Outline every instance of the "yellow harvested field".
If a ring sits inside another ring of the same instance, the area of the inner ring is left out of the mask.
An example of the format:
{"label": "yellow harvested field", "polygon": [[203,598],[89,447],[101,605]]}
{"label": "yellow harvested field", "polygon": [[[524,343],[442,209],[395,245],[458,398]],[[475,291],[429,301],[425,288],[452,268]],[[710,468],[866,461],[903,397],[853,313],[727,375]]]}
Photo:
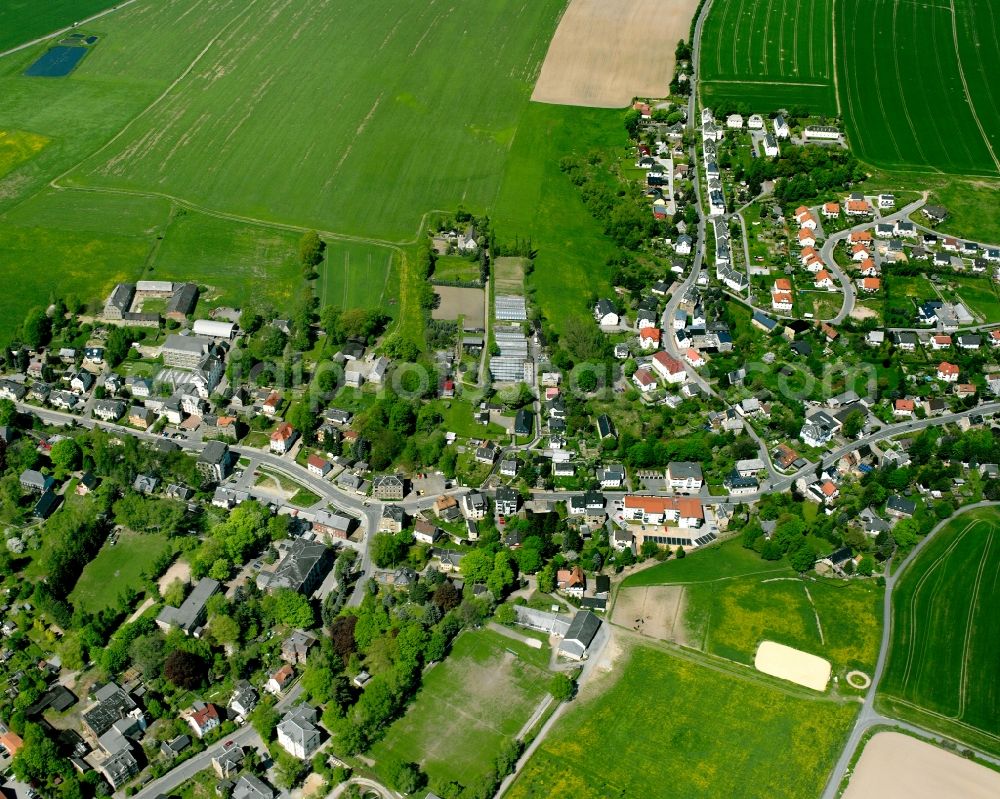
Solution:
{"label": "yellow harvested field", "polygon": [[868,741],[856,766],[843,799],[944,799],[950,797],[965,799],[993,799],[1000,795],[1000,774],[990,769],[930,744],[900,733],[892,732],[879,732]]}
{"label": "yellow harvested field", "polygon": [[674,53],[677,42],[688,37],[692,17],[698,4],[697,0],[571,0],[551,42],[531,99],[546,103],[604,108],[623,108],[635,97],[662,97],[667,94],[674,67]]}
{"label": "yellow harvested field", "polygon": [[831,666],[827,660],[803,651],[771,641],[764,641],[759,645],[755,658],[755,668],[764,673],[819,691],[825,691],[831,675]]}

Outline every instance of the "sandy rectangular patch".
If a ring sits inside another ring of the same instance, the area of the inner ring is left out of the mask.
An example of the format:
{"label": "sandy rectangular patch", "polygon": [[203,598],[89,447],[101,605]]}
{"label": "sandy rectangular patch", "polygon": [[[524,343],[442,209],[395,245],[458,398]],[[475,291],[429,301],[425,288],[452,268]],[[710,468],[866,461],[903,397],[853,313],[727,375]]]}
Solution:
{"label": "sandy rectangular patch", "polygon": [[483,289],[446,286],[435,286],[434,290],[440,299],[438,306],[432,310],[432,318],[438,320],[455,320],[462,316],[466,327],[483,328],[485,321],[484,293]]}
{"label": "sandy rectangular patch", "polygon": [[674,53],[677,42],[688,37],[697,0],[571,0],[551,42],[532,96],[538,102],[604,108],[624,108],[635,97],[665,97],[674,69]]}
{"label": "sandy rectangular patch", "polygon": [[672,641],[689,646],[687,631],[683,623],[686,601],[684,586],[673,585],[626,588],[619,591],[615,601],[612,617],[614,623],[653,638]]}
{"label": "sandy rectangular patch", "polygon": [[759,671],[819,691],[825,691],[831,675],[831,667],[828,661],[817,656],[771,641],[764,641],[758,647],[754,664]]}
{"label": "sandy rectangular patch", "polygon": [[869,740],[856,766],[843,799],[944,799],[948,797],[960,797],[964,799],[993,799],[1000,795],[1000,773],[963,758],[958,755],[904,734],[886,731],[877,733]]}

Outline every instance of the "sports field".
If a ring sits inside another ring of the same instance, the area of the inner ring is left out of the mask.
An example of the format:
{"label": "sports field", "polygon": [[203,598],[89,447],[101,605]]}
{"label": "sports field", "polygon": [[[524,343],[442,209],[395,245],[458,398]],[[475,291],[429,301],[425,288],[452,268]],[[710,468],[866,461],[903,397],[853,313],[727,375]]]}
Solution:
{"label": "sports field", "polygon": [[454,780],[468,787],[488,772],[501,748],[517,736],[546,696],[549,675],[545,669],[548,651],[533,649],[490,630],[464,632],[456,641],[447,659],[426,673],[420,692],[404,717],[391,726],[384,739],[370,750],[377,766],[390,758],[419,763],[434,786]]}
{"label": "sports field", "polygon": [[[695,553],[680,561],[670,561],[627,579],[615,601],[615,621],[635,628],[644,634],[678,642],[741,663],[752,665],[759,643],[768,639],[830,660],[834,675],[843,680],[847,672],[855,668],[871,674],[876,662],[881,632],[881,590],[864,581],[846,583],[821,580],[800,580],[786,564],[762,561],[756,553],[742,548],[736,541]],[[642,622],[620,616],[619,604],[630,603],[631,594],[656,586],[655,601],[647,601],[642,613],[650,618]],[[662,605],[673,620],[668,629],[655,625]]]}
{"label": "sports field", "polygon": [[888,664],[879,689],[880,701],[893,713],[996,754],[1000,753],[1000,638],[997,634],[996,611],[1000,596],[1000,512],[991,508],[970,511],[956,516],[914,560],[901,577],[893,595],[893,621]]}
{"label": "sports field", "polygon": [[838,82],[851,145],[860,158],[878,166],[996,177],[1000,172],[1000,90],[995,81],[1000,71],[1000,41],[996,34],[1000,21],[1000,13],[993,3],[976,0],[932,0],[900,3],[883,0],[839,0],[837,11]]}
{"label": "sports field", "polygon": [[700,89],[702,102],[709,107],[724,102],[739,104],[758,112],[801,106],[822,114],[836,114],[837,106],[834,86],[833,35],[832,24],[834,0],[713,0],[703,31],[700,65]]}
{"label": "sports field", "polygon": [[507,795],[511,799],[607,799],[611,797],[675,797],[715,799],[719,797],[786,797],[800,799],[818,797],[856,712],[856,705],[830,701],[796,688],[785,689],[751,671],[708,660],[637,645],[615,662],[612,672],[588,688],[560,720],[524,768]]}
{"label": "sports field", "polygon": [[[494,199],[508,151],[564,0],[468,0],[460,4],[409,4],[390,6],[346,0],[255,0],[234,11],[228,3],[209,5],[197,14],[210,43],[191,58],[173,62],[177,80],[122,133],[64,180],[67,185],[100,186],[167,193],[210,208],[250,217],[396,241],[411,241],[426,211],[463,206],[482,211]],[[125,43],[143,20],[147,0],[115,17],[109,37]],[[78,71],[84,77],[102,54],[99,46]],[[169,20],[160,33],[168,42],[174,34]],[[178,16],[192,9],[188,2],[176,6]]]}

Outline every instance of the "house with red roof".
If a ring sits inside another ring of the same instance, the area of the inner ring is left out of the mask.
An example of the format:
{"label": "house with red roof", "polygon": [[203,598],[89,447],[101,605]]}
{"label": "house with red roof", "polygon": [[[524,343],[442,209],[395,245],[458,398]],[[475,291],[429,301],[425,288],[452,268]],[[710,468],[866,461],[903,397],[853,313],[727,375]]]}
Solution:
{"label": "house with red roof", "polygon": [[959,373],[959,366],[946,362],[941,362],[937,369],[937,378],[945,382],[949,382],[953,383],[958,381]]}

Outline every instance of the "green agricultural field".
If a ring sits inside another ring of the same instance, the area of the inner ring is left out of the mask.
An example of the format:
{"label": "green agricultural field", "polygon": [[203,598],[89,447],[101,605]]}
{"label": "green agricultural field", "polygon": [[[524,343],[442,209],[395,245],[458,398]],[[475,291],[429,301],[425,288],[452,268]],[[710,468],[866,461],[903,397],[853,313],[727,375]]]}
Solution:
{"label": "green agricultural field", "polygon": [[157,559],[170,549],[170,543],[166,536],[155,534],[142,534],[123,532],[115,545],[105,544],[95,559],[86,566],[69,598],[75,607],[94,613],[116,604],[120,593],[127,588],[142,590],[143,573],[149,573]]}
{"label": "green agricultural field", "polygon": [[994,78],[1000,71],[1000,42],[995,35],[999,18],[993,4],[971,0],[951,0],[947,2],[896,3],[844,0],[837,5],[838,84],[852,149],[864,160],[880,167],[996,177],[1000,172],[1000,91]]}
{"label": "green agricultural field", "polygon": [[800,691],[783,689],[745,670],[727,667],[724,662],[691,657],[656,648],[636,646],[617,663],[613,673],[576,701],[528,762],[507,795],[511,799],[606,799],[610,797],[674,796],[689,799],[728,797],[786,797],[790,799],[810,799],[819,795],[856,713],[856,705],[809,697]]}
{"label": "green agricultural field", "polygon": [[492,217],[499,241],[512,243],[515,237],[529,238],[537,254],[527,286],[544,317],[560,332],[568,316],[591,317],[587,299],[591,293],[605,295],[611,291],[608,260],[621,252],[604,234],[600,224],[592,218],[580,199],[579,190],[559,168],[560,159],[568,155],[584,155],[595,149],[605,153],[627,146],[621,112],[532,103],[524,114],[510,153],[507,169]]}
{"label": "green agricultural field", "polygon": [[490,630],[464,632],[456,641],[448,658],[425,674],[420,692],[404,717],[390,727],[384,739],[371,750],[370,755],[376,762],[376,771],[389,758],[418,763],[428,775],[432,786],[455,781],[467,786],[475,783],[492,768],[493,761],[504,745],[514,740],[546,695],[548,675],[546,668],[548,653],[545,649],[535,650]]}
{"label": "green agricultural field", "polygon": [[23,43],[56,31],[115,5],[111,0],[47,0],[43,3],[36,0],[6,0],[0,6],[0,52]]}
{"label": "green agricultural field", "polygon": [[764,561],[756,552],[744,548],[737,542],[731,542],[724,545],[713,546],[699,551],[681,560],[673,559],[638,572],[624,580],[623,587],[639,587],[653,585],[708,582],[747,575],[767,577],[784,576],[793,576],[793,572],[785,561],[776,562]]}
{"label": "green agricultural field", "polygon": [[392,312],[399,299],[398,257],[393,249],[373,245],[352,243],[331,240],[327,242],[324,263],[319,267],[321,278],[317,292],[322,306],[333,304],[344,308],[381,306]]}
{"label": "green agricultural field", "polygon": [[996,754],[1000,752],[1000,639],[996,632],[996,609],[1000,598],[1000,513],[993,507],[958,514],[912,562],[902,576],[892,596],[893,619],[889,658],[879,690],[880,701],[889,712]]}
{"label": "green agricultural field", "polygon": [[493,276],[495,293],[520,295],[524,294],[524,285],[526,270],[530,264],[529,259],[509,256],[496,258],[493,265]]}
{"label": "green agricultural field", "polygon": [[[253,4],[208,6],[194,15],[215,44],[199,58],[174,61],[175,73],[184,76],[119,136],[74,171],[64,183],[170,194],[200,205],[256,218],[391,240],[412,240],[426,212],[462,204],[483,211],[496,195],[505,160],[564,1],[471,0],[457,5],[409,4],[392,8],[346,0],[323,2],[264,0]],[[126,13],[116,19],[118,36],[128,38],[144,16]],[[168,23],[158,31],[169,42],[175,34]]]}
{"label": "green agricultural field", "polygon": [[801,106],[822,114],[837,114],[837,105],[833,79],[833,37],[832,24],[834,0],[734,0],[714,0],[704,25],[699,74],[701,98],[707,107],[724,103],[736,103],[758,112]]}

